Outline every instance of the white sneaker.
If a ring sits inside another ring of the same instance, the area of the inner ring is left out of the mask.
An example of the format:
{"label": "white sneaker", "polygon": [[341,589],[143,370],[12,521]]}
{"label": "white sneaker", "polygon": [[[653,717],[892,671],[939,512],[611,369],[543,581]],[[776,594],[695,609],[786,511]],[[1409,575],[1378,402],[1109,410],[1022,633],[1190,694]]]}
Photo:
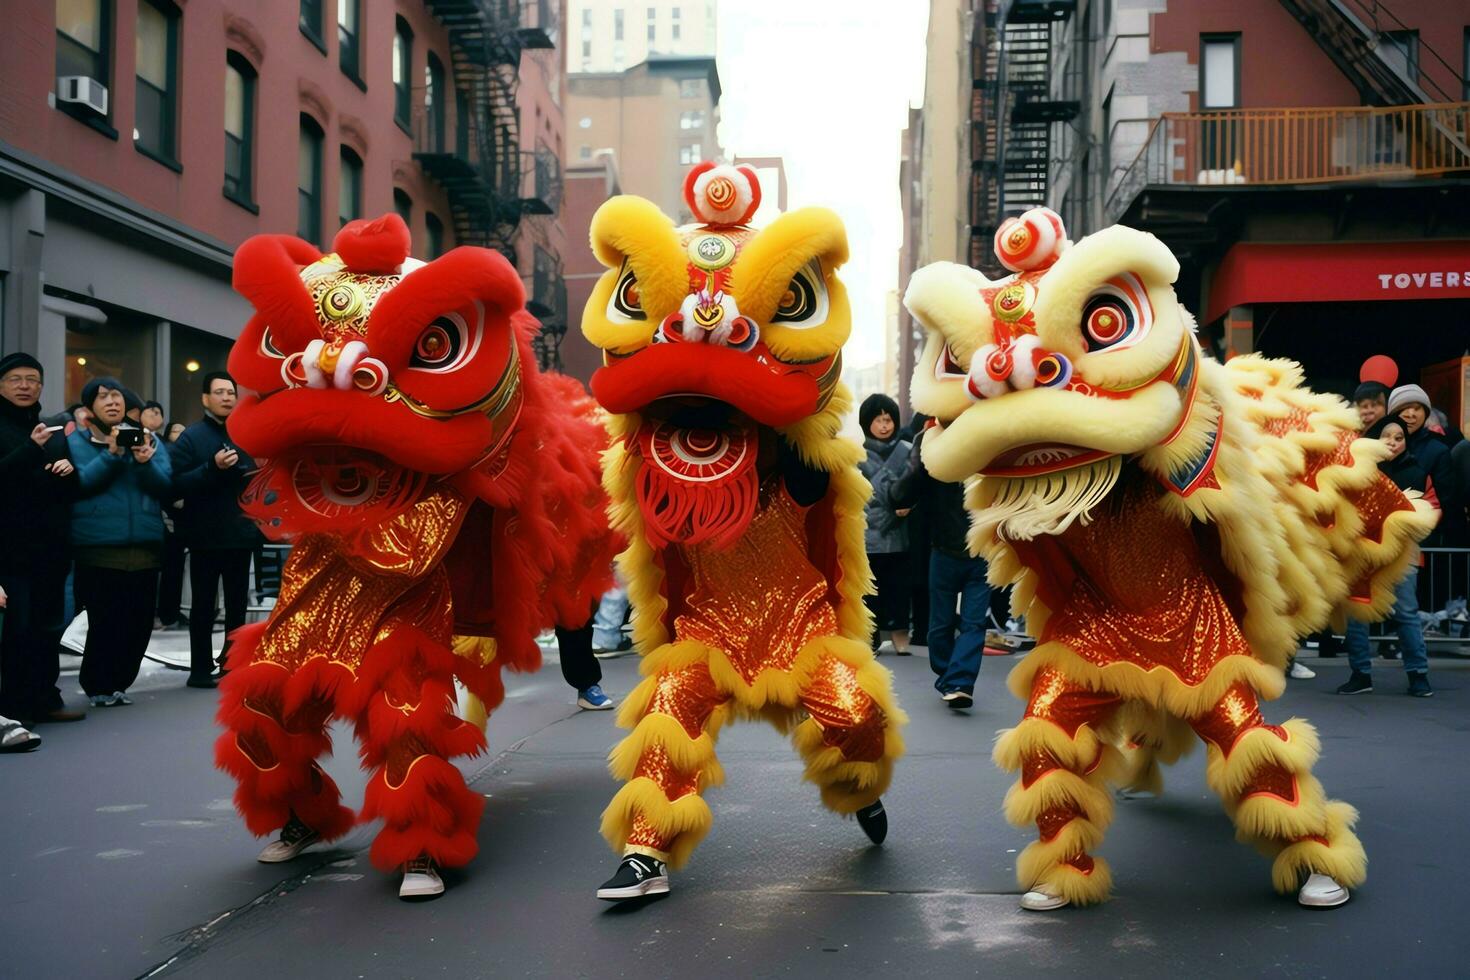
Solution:
{"label": "white sneaker", "polygon": [[445,889],[444,883],[431,859],[419,858],[404,864],[404,875],[399,894],[401,899],[429,899],[441,895]]}
{"label": "white sneaker", "polygon": [[1298,661],[1294,661],[1291,666],[1289,676],[1294,679],[1310,679],[1316,677],[1316,673]]}
{"label": "white sneaker", "polygon": [[1312,872],[1298,894],[1298,901],[1301,906],[1320,908],[1329,908],[1339,906],[1347,902],[1350,897],[1349,891],[1330,876]]}
{"label": "white sneaker", "polygon": [[266,846],[259,854],[257,860],[261,863],[280,863],[294,859],[308,847],[320,841],[320,834],[294,818],[281,830],[280,837]]}
{"label": "white sneaker", "polygon": [[1064,897],[1052,894],[1042,889],[1035,889],[1022,894],[1020,901],[1020,906],[1023,910],[1038,911],[1048,911],[1057,909],[1070,905],[1069,900]]}

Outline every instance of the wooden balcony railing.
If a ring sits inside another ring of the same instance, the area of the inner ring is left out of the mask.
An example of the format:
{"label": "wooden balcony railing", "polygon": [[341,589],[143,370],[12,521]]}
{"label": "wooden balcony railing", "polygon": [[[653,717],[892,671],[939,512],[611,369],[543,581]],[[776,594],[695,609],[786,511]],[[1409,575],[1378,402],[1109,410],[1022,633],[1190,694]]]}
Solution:
{"label": "wooden balcony railing", "polygon": [[1116,221],[1145,187],[1153,185],[1273,185],[1342,182],[1441,175],[1470,169],[1470,102],[1380,108],[1370,107],[1247,109],[1165,114],[1153,122],[1142,149],[1107,197],[1107,220]]}

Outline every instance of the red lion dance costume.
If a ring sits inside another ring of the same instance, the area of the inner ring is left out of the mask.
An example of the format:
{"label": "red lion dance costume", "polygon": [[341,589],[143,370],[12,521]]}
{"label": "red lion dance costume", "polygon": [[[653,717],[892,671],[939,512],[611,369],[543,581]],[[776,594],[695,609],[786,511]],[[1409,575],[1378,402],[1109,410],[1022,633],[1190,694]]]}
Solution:
{"label": "red lion dance costume", "polygon": [[599,208],[590,228],[594,252],[608,269],[587,301],[582,330],[606,357],[591,386],[609,413],[614,445],[604,457],[604,481],[613,501],[614,524],[630,541],[620,560],[635,611],[634,628],[644,679],[623,704],[619,722],[633,730],[611,754],[611,771],[625,783],[603,815],[603,834],[624,860],[597,896],[614,901],[668,891],[666,863],[682,864],[709,827],[712,815],[700,794],[722,778],[713,743],[723,723],[737,716],[763,717],[788,730],[828,808],[856,816],[871,839],[880,842],[887,827],[880,798],[902,746],[888,672],[875,663],[868,645],[870,618],[862,599],[870,581],[863,541],[863,508],[869,489],[856,468],[862,450],[836,434],[850,398],[840,382],[841,347],[851,329],[848,298],[834,270],[846,260],[846,236],[840,218],[825,209],[809,208],[783,215],[761,230],[747,225],[761,199],[753,170],[705,163],[688,173],[683,196],[699,223],[678,228],[650,201],[617,196]]}
{"label": "red lion dance costume", "polygon": [[325,726],[335,716],[353,721],[364,765],[372,770],[360,819],[383,819],[370,856],[381,870],[405,867],[405,898],[442,892],[435,866],[462,866],[475,855],[483,798],[469,789],[450,759],[484,749],[482,729],[453,714],[456,678],[489,710],[504,697],[501,669],[536,670],[541,659],[533,637],[550,622],[579,626],[604,586],[615,546],[602,513],[607,503],[597,483],[596,453],[605,443],[591,402],[573,381],[537,372],[529,342],[539,325],[523,308],[523,287],[514,268],[489,249],[459,248],[428,264],[410,258],[408,229],[396,215],[346,225],[328,255],[291,236],[256,236],[240,246],[233,283],[257,310],[230,354],[229,370],[248,393],[228,420],[231,438],[265,464],[242,503],[270,537],[292,541],[277,604],[266,622],[236,632],[222,689],[217,764],[239,780],[234,801],[253,834],[283,833],[261,860],[289,859],[308,843],[340,837],[358,821],[316,759],[331,748]]}
{"label": "red lion dance costume", "polygon": [[1004,804],[1013,823],[1035,823],[1040,836],[1017,860],[1024,909],[1101,902],[1111,887],[1107,864],[1094,854],[1114,809],[1107,784],[1159,792],[1158,761],[1173,761],[1199,736],[1208,748],[1207,782],[1221,797],[1241,837],[1272,857],[1274,886],[1313,907],[1340,905],[1367,873],[1352,806],[1328,798],[1310,771],[1320,749],[1314,728],[1300,718],[1267,725],[1258,702],[1279,696],[1296,638],[1349,615],[1369,620],[1392,605],[1392,589],[1434,521],[1428,502],[1406,498],[1375,465],[1387,452],[1377,440],[1358,439],[1356,415],[1340,400],[1305,389],[1297,365],[1249,355],[1221,364],[1203,357],[1191,319],[1172,292],[1179,264],[1157,238],[1116,226],[1071,244],[1056,213],[1040,208],[1003,224],[995,239],[997,257],[1016,274],[996,281],[963,266],[940,263],[915,272],[904,302],[929,332],[914,382],[914,406],[938,420],[922,437],[922,459],[935,478],[967,482],[971,550],[987,558],[992,583],[1014,586],[1013,602],[1040,643],[1010,674],[1011,690],[1028,702],[1022,721],[996,743],[995,761],[1021,775]]}

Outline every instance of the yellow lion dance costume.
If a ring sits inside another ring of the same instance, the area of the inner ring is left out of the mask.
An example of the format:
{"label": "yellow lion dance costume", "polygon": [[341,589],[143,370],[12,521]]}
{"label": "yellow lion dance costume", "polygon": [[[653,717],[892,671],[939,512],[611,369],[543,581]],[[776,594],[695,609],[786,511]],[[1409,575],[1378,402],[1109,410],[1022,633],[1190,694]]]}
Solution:
{"label": "yellow lion dance costume", "polygon": [[889,673],[872,660],[869,616],[861,598],[871,582],[863,543],[863,507],[870,489],[857,470],[861,449],[837,435],[850,398],[838,379],[851,316],[845,291],[834,272],[847,258],[846,232],[836,214],[815,207],[784,214],[759,231],[747,225],[761,199],[753,170],[704,163],[689,172],[683,196],[699,223],[678,227],[647,199],[622,195],[602,205],[590,226],[593,251],[608,269],[587,302],[582,331],[605,355],[591,390],[608,413],[613,445],[603,459],[614,525],[630,542],[619,560],[634,609],[634,637],[644,678],[622,706],[619,723],[633,731],[610,753],[610,769],[624,784],[603,814],[602,831],[625,860],[598,897],[615,900],[668,891],[666,864],[680,866],[710,827],[711,813],[700,793],[723,779],[714,746],[718,730],[734,716],[762,717],[790,732],[826,807],[854,815],[876,843],[887,829],[881,799],[902,746],[898,730],[904,719],[891,694]]}
{"label": "yellow lion dance costume", "polygon": [[1114,226],[1071,244],[1057,214],[1038,208],[1001,226],[996,254],[1016,274],[994,282],[963,265],[934,264],[914,274],[904,302],[929,333],[913,384],[915,408],[937,418],[922,440],[922,460],[937,479],[967,482],[971,550],[988,558],[993,584],[1014,584],[1013,607],[1024,615],[1039,644],[1010,674],[1010,688],[1028,703],[1020,725],[1000,734],[994,760],[1021,777],[1005,799],[1006,815],[1019,826],[1035,821],[1040,836],[1017,860],[1024,909],[1102,902],[1111,888],[1108,865],[1093,854],[1113,813],[1108,786],[1159,791],[1158,761],[1172,762],[1192,745],[1191,730],[1208,746],[1207,777],[1245,840],[1273,857],[1273,885],[1310,906],[1338,906],[1365,877],[1366,857],[1352,830],[1357,811],[1327,797],[1310,771],[1320,748],[1315,730],[1301,719],[1266,725],[1257,700],[1279,697],[1296,638],[1350,615],[1365,619],[1381,615],[1434,519],[1428,503],[1406,498],[1375,466],[1387,453],[1378,441],[1357,439],[1357,419],[1344,402],[1306,389],[1296,364],[1247,355],[1222,364],[1203,358],[1190,317],[1173,294],[1178,262],[1154,236]]}

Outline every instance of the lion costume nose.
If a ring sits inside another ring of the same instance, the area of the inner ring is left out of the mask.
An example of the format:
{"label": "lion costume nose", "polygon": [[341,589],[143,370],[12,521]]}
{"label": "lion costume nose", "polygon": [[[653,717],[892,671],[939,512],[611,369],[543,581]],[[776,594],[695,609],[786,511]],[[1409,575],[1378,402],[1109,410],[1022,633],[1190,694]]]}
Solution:
{"label": "lion costume nose", "polygon": [[368,346],[360,340],[336,341],[329,342],[318,339],[310,342],[304,352],[291,355],[283,362],[282,375],[288,386],[344,390],[360,390],[372,395],[380,394],[387,388],[388,370],[381,360],[367,355]]}

